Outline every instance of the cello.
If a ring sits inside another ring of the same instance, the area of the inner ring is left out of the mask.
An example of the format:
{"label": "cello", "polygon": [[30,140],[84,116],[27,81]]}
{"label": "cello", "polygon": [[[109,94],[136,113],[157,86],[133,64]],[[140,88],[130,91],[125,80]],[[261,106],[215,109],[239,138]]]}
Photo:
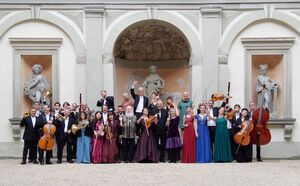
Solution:
{"label": "cello", "polygon": [[263,87],[262,94],[260,102],[260,107],[254,111],[252,118],[253,118],[254,126],[254,127],[251,133],[251,139],[253,142],[253,144],[260,145],[264,145],[268,144],[271,140],[271,134],[268,128],[267,127],[267,123],[269,119],[269,111],[265,108],[263,108],[264,102],[265,84]]}
{"label": "cello", "polygon": [[53,137],[56,130],[56,128],[53,124],[48,122],[48,123],[44,125],[43,130],[44,134],[40,139],[38,143],[38,147],[43,150],[52,150],[54,146],[54,139]]}

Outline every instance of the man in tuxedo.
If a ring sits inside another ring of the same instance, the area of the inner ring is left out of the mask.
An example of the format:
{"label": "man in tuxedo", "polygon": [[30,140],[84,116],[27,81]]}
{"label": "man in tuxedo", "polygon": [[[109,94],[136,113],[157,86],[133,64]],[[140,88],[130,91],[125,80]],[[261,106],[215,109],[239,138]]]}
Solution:
{"label": "man in tuxedo", "polygon": [[157,125],[155,125],[155,130],[154,135],[155,133],[155,138],[156,144],[158,149],[160,149],[160,162],[165,162],[165,155],[166,137],[166,132],[167,132],[166,128],[166,124],[168,116],[169,116],[167,111],[168,110],[164,109],[164,105],[163,102],[160,98],[157,102],[156,107],[152,109],[150,115],[156,115],[157,119]]}
{"label": "man in tuxedo", "polygon": [[43,123],[40,117],[36,117],[36,111],[33,107],[33,109],[31,109],[30,116],[26,117],[23,117],[21,121],[20,126],[25,126],[25,130],[23,136],[24,143],[22,160],[21,164],[26,164],[26,160],[28,151],[29,149],[29,155],[31,155],[29,158],[29,162],[31,162],[35,164],[38,164],[37,160],[37,146],[39,137],[38,130],[38,129],[42,124]]}
{"label": "man in tuxedo", "polygon": [[[43,130],[44,125],[50,122],[52,125],[52,123],[54,119],[54,114],[50,112],[51,110],[51,109],[50,105],[45,104],[43,107],[44,112],[41,115],[43,121],[43,125],[40,127],[39,132],[40,134],[40,138],[44,135]],[[52,150],[47,150],[46,153],[46,164],[52,164],[52,162],[50,162],[50,157],[54,156],[51,154],[53,154]],[[39,148],[38,150],[39,154],[39,160],[40,164],[44,164],[43,158],[44,156],[44,150],[43,150]]]}
{"label": "man in tuxedo", "polygon": [[75,122],[73,118],[71,117],[70,116],[70,111],[69,109],[65,109],[64,112],[64,119],[56,118],[54,124],[56,127],[56,131],[55,136],[56,134],[57,150],[57,162],[58,164],[62,163],[62,158],[64,145],[67,144],[67,160],[69,163],[73,163],[72,156],[72,147],[75,145],[74,142],[75,135],[71,133],[71,128],[72,126]]}
{"label": "man in tuxedo", "polygon": [[136,95],[134,90],[137,84],[137,81],[134,81],[130,91],[132,96],[134,100],[134,112],[137,117],[137,121],[142,115],[142,112],[144,107],[148,107],[149,101],[149,99],[145,96],[144,95],[144,91],[143,87],[138,88],[138,95],[137,93]]}
{"label": "man in tuxedo", "polygon": [[60,114],[61,108],[61,104],[59,102],[55,102],[53,108],[53,113],[55,117],[56,117],[59,112]]}
{"label": "man in tuxedo", "polygon": [[99,108],[100,106],[102,111],[103,108],[102,108],[105,104],[106,106],[107,104],[108,110],[111,109],[115,110],[114,105],[114,97],[112,96],[108,96],[106,90],[102,90],[101,93],[102,98],[99,101],[98,99],[97,105]]}

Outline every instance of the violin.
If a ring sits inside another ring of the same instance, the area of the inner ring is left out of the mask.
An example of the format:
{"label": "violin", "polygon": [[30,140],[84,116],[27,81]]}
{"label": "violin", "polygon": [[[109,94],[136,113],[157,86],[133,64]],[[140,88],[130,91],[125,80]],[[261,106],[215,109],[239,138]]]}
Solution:
{"label": "violin", "polygon": [[112,139],[113,135],[110,127],[108,123],[105,125],[105,130],[106,136],[105,134],[106,138],[107,139],[108,139],[112,145]]}
{"label": "violin", "polygon": [[145,120],[145,125],[147,133],[148,137],[149,135],[149,129],[153,122],[156,122],[154,121],[158,118],[157,117],[156,115],[152,115],[150,116],[149,117],[149,118]]}
{"label": "violin", "polygon": [[262,94],[260,102],[260,108],[256,109],[253,114],[252,118],[254,123],[254,128],[252,132],[251,133],[251,138],[253,142],[253,144],[261,145],[265,145],[269,143],[271,140],[271,134],[268,128],[267,127],[267,123],[269,119],[269,111],[265,108],[263,108],[264,96],[263,96],[265,92],[265,84],[263,87]]}
{"label": "violin", "polygon": [[38,143],[38,147],[43,150],[52,150],[54,146],[54,139],[53,137],[55,133],[56,129],[56,128],[52,123],[50,124],[48,123],[44,125],[43,130],[44,134],[40,139]]}
{"label": "violin", "polygon": [[222,101],[227,97],[222,93],[215,93],[211,95],[211,99],[213,102],[218,101]]}
{"label": "violin", "polygon": [[253,130],[254,126],[253,122],[251,121],[245,120],[241,125],[241,130],[237,133],[235,134],[234,139],[235,143],[241,145],[241,146],[245,146],[249,144],[250,142],[250,135],[249,135],[252,130]]}

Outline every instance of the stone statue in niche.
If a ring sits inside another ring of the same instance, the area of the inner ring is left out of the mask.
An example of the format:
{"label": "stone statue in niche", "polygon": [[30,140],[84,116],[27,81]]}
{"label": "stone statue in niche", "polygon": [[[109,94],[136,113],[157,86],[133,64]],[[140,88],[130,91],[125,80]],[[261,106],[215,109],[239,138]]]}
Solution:
{"label": "stone statue in niche", "polygon": [[32,66],[32,74],[30,78],[26,83],[25,81],[24,90],[24,94],[28,96],[31,100],[33,102],[39,102],[44,104],[48,103],[49,105],[49,96],[51,96],[51,93],[48,81],[47,80],[42,74],[43,69],[42,65],[38,64],[36,64]]}
{"label": "stone statue in niche", "polygon": [[157,93],[159,95],[163,93],[163,89],[165,86],[165,80],[160,77],[157,72],[157,67],[153,65],[152,64],[149,68],[150,75],[147,76],[142,85],[145,89],[145,92],[146,96],[150,98],[151,97],[153,93]]}
{"label": "stone statue in niche", "polygon": [[[265,104],[264,104],[269,110],[272,118],[277,118],[278,116],[278,98],[277,93],[278,89],[278,85],[277,81],[273,80],[268,76],[266,76],[266,72],[268,68],[268,65],[264,64],[260,64],[262,65],[259,65],[259,72],[257,85],[256,90],[258,94],[258,102],[260,102],[262,95],[265,101]],[[263,92],[263,87],[265,84],[265,91],[263,95]],[[272,95],[273,92],[273,97]]]}

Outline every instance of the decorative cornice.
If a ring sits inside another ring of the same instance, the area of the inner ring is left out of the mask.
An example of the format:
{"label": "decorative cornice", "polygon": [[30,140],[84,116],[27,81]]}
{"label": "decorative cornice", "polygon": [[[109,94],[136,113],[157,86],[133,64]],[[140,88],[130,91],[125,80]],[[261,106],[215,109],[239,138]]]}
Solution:
{"label": "decorative cornice", "polygon": [[105,9],[104,11],[104,7],[96,6],[92,6],[90,7],[85,7],[84,10],[86,19],[87,18],[99,18],[103,17]]}
{"label": "decorative cornice", "polygon": [[203,17],[210,18],[217,18],[219,17],[221,12],[222,12],[222,8],[220,7],[205,7],[200,9],[203,16]]}
{"label": "decorative cornice", "polygon": [[48,47],[56,48],[60,47],[63,40],[62,38],[9,38],[9,40],[11,44],[15,49],[27,47],[25,48],[35,47],[33,48],[40,47],[45,47],[50,48]]}
{"label": "decorative cornice", "polygon": [[282,49],[287,49],[291,48],[296,38],[294,37],[268,37],[264,38],[241,38],[241,41],[243,45],[246,49],[250,49],[267,48],[275,48],[279,47]]}

